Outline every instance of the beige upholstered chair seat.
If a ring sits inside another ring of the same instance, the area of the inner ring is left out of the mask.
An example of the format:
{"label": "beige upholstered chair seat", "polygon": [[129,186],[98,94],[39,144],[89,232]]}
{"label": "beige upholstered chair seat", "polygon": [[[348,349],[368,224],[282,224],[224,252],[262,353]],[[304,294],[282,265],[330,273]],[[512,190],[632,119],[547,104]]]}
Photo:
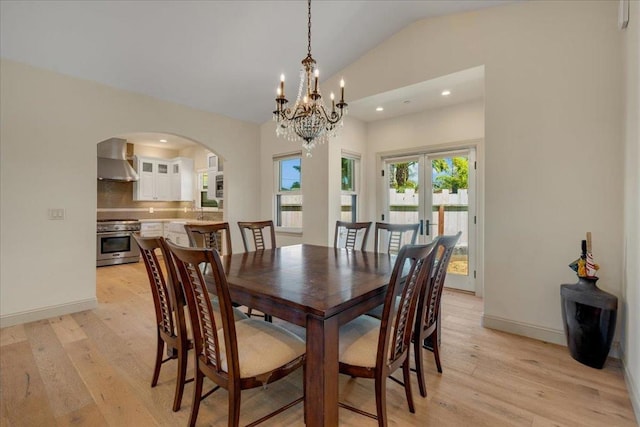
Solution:
{"label": "beige upholstered chair seat", "polygon": [[[219,303],[217,297],[213,296],[212,295],[211,300],[212,308],[216,325],[219,331],[222,329],[222,319],[221,319]],[[236,322],[240,320],[248,319],[248,316],[238,309],[234,307],[233,310],[234,319]]]}
{"label": "beige upholstered chair seat", "polygon": [[[268,322],[248,318],[235,323],[238,347],[240,378],[248,378],[255,377],[285,365],[294,360],[305,353],[306,347],[305,341],[283,328]],[[226,373],[228,368],[227,364],[223,330],[218,330],[218,338],[220,346],[221,368]]]}
{"label": "beige upholstered chair seat", "polygon": [[357,318],[349,322],[341,327],[339,333],[339,362],[347,364],[375,369],[381,321],[373,317],[364,315]]}

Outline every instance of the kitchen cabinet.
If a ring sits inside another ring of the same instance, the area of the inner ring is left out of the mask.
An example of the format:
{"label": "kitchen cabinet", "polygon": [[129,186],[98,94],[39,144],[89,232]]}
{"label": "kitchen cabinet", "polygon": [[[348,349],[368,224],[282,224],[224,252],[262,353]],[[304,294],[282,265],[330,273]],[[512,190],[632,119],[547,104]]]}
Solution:
{"label": "kitchen cabinet", "polygon": [[224,197],[224,193],[223,188],[224,190],[224,178],[223,173],[218,173],[215,178],[215,197],[218,198],[222,198]]}
{"label": "kitchen cabinet", "polygon": [[192,159],[180,157],[172,160],[171,167],[171,200],[176,201],[191,201],[194,199],[193,195],[194,181],[194,163]]}
{"label": "kitchen cabinet", "polygon": [[208,166],[207,171],[208,179],[207,198],[212,199],[218,199],[223,198],[223,163],[215,154],[210,154],[208,157]]}
{"label": "kitchen cabinet", "polygon": [[137,201],[172,201],[193,200],[193,160],[187,158],[165,159],[160,159],[144,157],[137,157],[137,169],[139,176],[139,180],[134,183],[133,199]]}
{"label": "kitchen cabinet", "polygon": [[138,157],[136,161],[139,180],[134,183],[134,190],[133,199],[139,201],[163,201],[170,200],[170,161],[166,160],[142,157]]}

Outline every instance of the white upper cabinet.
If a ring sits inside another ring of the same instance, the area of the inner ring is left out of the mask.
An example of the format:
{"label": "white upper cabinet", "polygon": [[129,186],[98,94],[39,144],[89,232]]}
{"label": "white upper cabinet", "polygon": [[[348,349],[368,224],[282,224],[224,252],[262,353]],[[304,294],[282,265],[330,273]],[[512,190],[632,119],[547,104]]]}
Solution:
{"label": "white upper cabinet", "polygon": [[155,190],[156,200],[171,200],[171,192],[170,187],[171,183],[170,178],[170,163],[164,160],[160,160],[156,162],[157,168],[155,178]]}
{"label": "white upper cabinet", "polygon": [[171,164],[171,200],[178,201],[189,201],[193,200],[194,176],[194,163],[192,159],[180,157],[173,160]]}
{"label": "white upper cabinet", "polygon": [[155,174],[157,166],[157,162],[149,160],[138,158],[137,166],[137,171],[140,179],[134,183],[134,200],[155,200]]}
{"label": "white upper cabinet", "polygon": [[186,158],[178,158],[169,160],[144,157],[137,157],[137,169],[139,173],[139,181],[134,183],[134,191],[133,198],[137,201],[172,201],[193,200],[193,160]]}
{"label": "white upper cabinet", "polygon": [[207,156],[207,165],[208,173],[211,174],[215,174],[215,172],[218,172],[219,168],[219,161],[218,156],[212,153]]}

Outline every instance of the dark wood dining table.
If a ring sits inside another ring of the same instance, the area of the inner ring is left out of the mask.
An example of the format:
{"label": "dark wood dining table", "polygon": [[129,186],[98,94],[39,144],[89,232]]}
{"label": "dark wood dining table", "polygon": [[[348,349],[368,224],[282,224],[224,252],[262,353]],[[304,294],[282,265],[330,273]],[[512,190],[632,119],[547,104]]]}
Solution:
{"label": "dark wood dining table", "polygon": [[307,427],[328,426],[334,427],[338,425],[338,334],[340,326],[384,302],[385,293],[394,259],[388,255],[303,244],[254,252],[226,255],[222,260],[227,276],[231,298],[236,302],[306,328],[306,345],[305,406]]}

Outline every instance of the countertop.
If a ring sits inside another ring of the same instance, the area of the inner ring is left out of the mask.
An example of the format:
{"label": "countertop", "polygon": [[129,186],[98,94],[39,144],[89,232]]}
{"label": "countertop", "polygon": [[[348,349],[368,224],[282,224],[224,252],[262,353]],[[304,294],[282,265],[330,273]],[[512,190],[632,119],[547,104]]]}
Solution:
{"label": "countertop", "polygon": [[222,223],[225,221],[204,220],[200,220],[185,218],[155,218],[153,219],[140,219],[139,221],[142,223],[154,223],[163,222],[161,223],[170,222],[198,225],[209,225]]}

